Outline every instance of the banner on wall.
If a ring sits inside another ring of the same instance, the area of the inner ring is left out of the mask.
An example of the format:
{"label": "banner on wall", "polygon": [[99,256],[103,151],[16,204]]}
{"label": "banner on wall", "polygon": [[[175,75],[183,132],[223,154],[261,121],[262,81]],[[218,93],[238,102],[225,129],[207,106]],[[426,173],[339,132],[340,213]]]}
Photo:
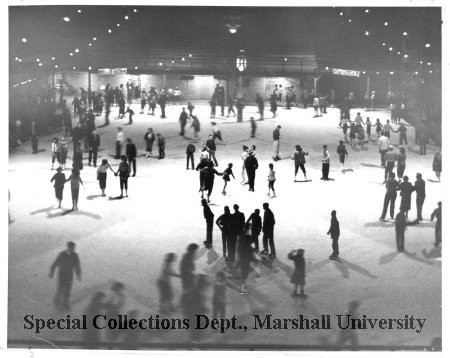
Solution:
{"label": "banner on wall", "polygon": [[337,69],[333,68],[333,73],[334,75],[351,76],[356,77],[360,77],[360,71],[348,70],[341,69]]}
{"label": "banner on wall", "polygon": [[105,68],[103,69],[98,69],[98,74],[101,75],[122,75],[127,74],[127,68],[115,68],[113,69]]}

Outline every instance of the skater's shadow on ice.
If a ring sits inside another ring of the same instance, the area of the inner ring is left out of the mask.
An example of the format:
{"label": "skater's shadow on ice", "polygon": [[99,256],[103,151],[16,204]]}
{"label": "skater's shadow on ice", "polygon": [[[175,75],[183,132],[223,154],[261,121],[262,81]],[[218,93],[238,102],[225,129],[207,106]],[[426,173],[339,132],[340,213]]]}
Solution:
{"label": "skater's shadow on ice", "polygon": [[376,168],[381,168],[381,166],[379,165],[368,163],[361,163],[362,166]]}
{"label": "skater's shadow on ice", "polygon": [[437,258],[441,258],[442,256],[441,248],[439,247],[435,248],[432,248],[428,253],[425,248],[424,250],[423,248],[422,252],[423,256],[427,259]]}
{"label": "skater's shadow on ice", "polygon": [[427,265],[433,266],[434,264],[434,263],[427,260],[422,259],[418,257],[417,257],[415,253],[411,253],[407,251],[403,251],[403,254],[407,257],[413,260],[423,263]]}
{"label": "skater's shadow on ice", "polygon": [[350,274],[349,269],[353,270],[357,272],[370,278],[375,279],[377,278],[377,276],[372,274],[367,270],[355,264],[354,264],[342,259],[338,260],[332,262],[334,262],[337,269],[341,272],[342,276],[346,279],[350,277]]}
{"label": "skater's shadow on ice", "polygon": [[440,181],[431,179],[427,179],[428,182],[435,183],[440,183]]}
{"label": "skater's shadow on ice", "polygon": [[382,265],[387,264],[393,261],[393,259],[399,255],[399,253],[398,251],[394,251],[394,252],[388,254],[382,255],[379,259],[379,265]]}
{"label": "skater's shadow on ice", "polygon": [[118,196],[114,197],[109,197],[108,200],[121,200],[127,197],[128,196]]}
{"label": "skater's shadow on ice", "polygon": [[393,227],[395,223],[394,222],[384,221],[374,221],[376,222],[372,222],[366,223],[363,225],[366,227]]}
{"label": "skater's shadow on ice", "polygon": [[51,217],[64,216],[68,214],[77,215],[75,216],[80,216],[80,215],[89,217],[94,219],[99,220],[102,218],[100,215],[96,214],[81,210],[65,210],[60,213],[54,214],[51,215],[53,216],[48,215],[49,219]]}
{"label": "skater's shadow on ice", "polygon": [[310,265],[307,265],[306,272],[312,272],[327,265],[330,261],[329,259],[325,259],[323,260]]}
{"label": "skater's shadow on ice", "polygon": [[96,198],[102,197],[102,195],[100,194],[98,195],[90,195],[85,198],[88,200],[92,200]]}
{"label": "skater's shadow on ice", "polygon": [[342,173],[346,174],[344,173],[350,172],[354,172],[354,170],[352,169],[344,169],[343,168]]}
{"label": "skater's shadow on ice", "polygon": [[293,272],[293,268],[290,266],[281,261],[277,258],[275,258],[271,264],[285,272],[288,277],[290,277],[291,276]]}
{"label": "skater's shadow on ice", "polygon": [[48,212],[53,209],[56,209],[52,206],[45,208],[36,210],[32,212],[30,212],[30,215],[34,215],[39,213]]}

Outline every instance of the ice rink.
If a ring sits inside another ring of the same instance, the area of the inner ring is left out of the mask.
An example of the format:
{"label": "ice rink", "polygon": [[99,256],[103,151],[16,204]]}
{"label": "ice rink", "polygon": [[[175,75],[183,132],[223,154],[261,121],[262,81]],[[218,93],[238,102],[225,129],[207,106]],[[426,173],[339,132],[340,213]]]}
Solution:
{"label": "ice rink", "polygon": [[[398,254],[395,244],[394,222],[379,222],[385,191],[375,131],[364,151],[355,151],[347,144],[346,174],[341,174],[336,148],[343,135],[338,123],[340,111],[331,107],[323,117],[313,118],[313,109],[279,109],[277,118],[272,119],[267,106],[264,121],[257,121],[256,138],[250,139],[250,115],[259,118],[255,105],[244,108],[244,123],[237,123],[235,118],[216,117],[225,143],[217,148],[218,170],[222,171],[232,162],[236,178],[229,183],[226,196],[221,195],[223,180],[217,176],[210,206],[216,218],[223,213],[223,206],[238,203],[246,218],[266,201],[276,217],[275,240],[277,259],[257,264],[248,281],[248,295],[240,295],[239,290],[228,290],[227,315],[238,315],[243,323],[252,324],[251,314],[257,313],[289,318],[302,314],[312,318],[325,314],[343,314],[351,300],[360,300],[359,314],[379,318],[401,318],[407,315],[427,319],[420,335],[413,330],[359,330],[358,337],[361,345],[429,345],[433,338],[441,336],[441,249],[434,249],[434,224],[429,221],[431,213],[442,198],[442,184],[437,182],[432,169],[432,159],[437,148],[430,145],[425,156],[420,156],[418,146],[414,144],[414,128],[409,126],[406,174],[414,184],[416,172],[421,172],[426,183],[426,198],[423,210],[424,221],[406,230],[405,252]],[[72,315],[82,315],[94,291],[108,289],[112,281],[123,281],[127,298],[125,312],[137,308],[141,317],[159,312],[157,281],[164,255],[169,252],[177,253],[176,267],[188,244],[194,242],[202,247],[195,271],[211,276],[225,267],[219,228],[214,228],[214,249],[208,251],[203,246],[206,227],[200,200],[198,171],[186,170],[185,150],[188,141],[179,135],[178,117],[182,106],[167,106],[166,119],[159,118],[159,106],[154,117],[140,112],[140,104],[132,105],[136,114],[133,125],[125,125],[129,119],[117,119],[118,107],[112,107],[111,125],[97,130],[101,138],[99,161],[106,157],[116,170],[118,163],[114,158],[116,128],[122,126],[126,137],[131,137],[138,147],[137,175],[129,179],[129,197],[118,200],[108,199],[120,195],[119,180],[109,172],[105,197],[101,197],[95,168],[87,166],[87,152],[81,174],[84,185],[80,191],[79,210],[71,212],[70,185],[65,185],[63,209],[57,209],[51,177],[51,135],[40,139],[39,148],[44,150],[33,156],[29,142],[11,151],[9,167],[10,212],[13,222],[9,227],[8,339],[48,340],[81,340],[81,332],[56,330],[37,335],[23,329],[23,318],[27,313],[48,318],[56,314],[52,301],[57,281],[48,277],[50,265],[69,240],[76,243],[82,266],[82,282],[75,281],[72,291]],[[324,345],[335,343],[338,333],[337,326],[330,330],[250,330],[245,333],[230,331],[226,333],[206,332],[201,342],[210,343],[287,344]],[[294,264],[286,258],[289,251],[305,248],[307,300],[293,298],[290,279]],[[256,173],[255,193],[241,185],[241,147],[255,144],[259,168]],[[281,161],[275,162],[277,198],[267,197],[268,164],[272,162],[272,131],[281,124]],[[156,142],[153,149],[154,158],[145,158],[144,134],[149,126],[166,137],[166,158],[158,161]],[[341,229],[340,246],[341,262],[329,260],[331,241],[327,233],[332,209],[336,210]],[[145,342],[189,342],[189,333],[180,331],[145,331],[139,339]],[[291,159],[296,143],[309,150],[305,167],[311,182],[294,182],[294,165]],[[197,164],[201,145],[211,131],[208,105],[197,104],[194,112],[202,122],[195,159]],[[322,144],[327,144],[331,157],[330,182],[320,181]],[[366,113],[363,109],[351,109],[351,119],[359,111],[374,123],[378,117],[383,124],[391,115],[384,109]],[[179,306],[181,289],[179,280],[174,278],[175,303]],[[415,193],[409,218],[415,220]],[[391,142],[398,149],[398,134],[392,133]],[[70,142],[67,167],[71,167],[72,144]],[[96,119],[97,126],[104,123],[103,116]],[[186,135],[194,137],[190,128]]]}

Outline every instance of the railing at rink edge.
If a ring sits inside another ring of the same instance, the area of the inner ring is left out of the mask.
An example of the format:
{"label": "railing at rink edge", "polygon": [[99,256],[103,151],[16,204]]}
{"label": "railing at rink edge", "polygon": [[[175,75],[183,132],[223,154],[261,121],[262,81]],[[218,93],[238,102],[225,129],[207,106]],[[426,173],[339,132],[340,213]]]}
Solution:
{"label": "railing at rink edge", "polygon": [[61,340],[44,341],[44,340],[13,339],[8,341],[7,345],[8,349],[16,348],[31,349],[92,349],[115,350],[222,350],[235,351],[239,350],[246,351],[262,351],[266,350],[291,351],[418,351],[435,351],[437,352],[442,351],[442,346],[407,345],[403,346],[397,345],[367,345],[349,346],[327,345],[263,344],[239,343],[228,343],[224,344],[218,343],[156,343],[134,342],[130,343],[122,342],[99,342],[94,345],[79,341]]}

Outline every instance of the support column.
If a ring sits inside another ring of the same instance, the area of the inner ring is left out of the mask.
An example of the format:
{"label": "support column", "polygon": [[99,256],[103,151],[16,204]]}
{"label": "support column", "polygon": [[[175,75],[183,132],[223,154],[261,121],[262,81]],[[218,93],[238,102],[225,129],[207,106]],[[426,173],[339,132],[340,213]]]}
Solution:
{"label": "support column", "polygon": [[91,105],[91,72],[89,69],[88,74],[88,104]]}

